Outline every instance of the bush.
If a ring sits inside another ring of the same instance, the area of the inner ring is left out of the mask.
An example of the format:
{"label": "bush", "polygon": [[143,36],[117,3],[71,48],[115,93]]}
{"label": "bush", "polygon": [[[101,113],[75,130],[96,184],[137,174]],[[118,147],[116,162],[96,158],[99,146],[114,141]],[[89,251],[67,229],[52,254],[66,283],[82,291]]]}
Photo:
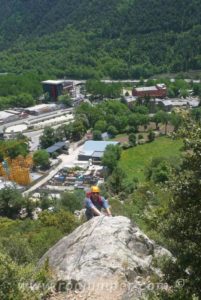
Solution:
{"label": "bush", "polygon": [[148,137],[148,141],[151,142],[155,140],[155,133],[151,130],[150,130],[147,137]]}
{"label": "bush", "polygon": [[48,169],[50,167],[49,154],[46,150],[39,150],[35,152],[33,156],[33,161],[35,166],[38,166],[45,170],[46,169]]}
{"label": "bush", "polygon": [[122,149],[126,150],[130,148],[131,146],[128,142],[124,142],[122,145]]}
{"label": "bush", "polygon": [[136,146],[136,135],[134,133],[130,133],[132,134],[129,134],[129,142],[132,147],[135,146]]}
{"label": "bush", "polygon": [[22,237],[20,234],[16,234],[18,235],[12,235],[8,237],[10,238],[3,238],[0,242],[2,247],[5,251],[12,259],[14,261],[19,264],[23,264],[28,262],[32,262],[34,256],[31,248],[29,243],[27,239]]}
{"label": "bush", "polygon": [[62,207],[68,210],[72,213],[74,213],[75,210],[81,210],[83,206],[83,204],[82,206],[83,200],[85,195],[79,193],[75,193],[65,192],[61,195],[61,203]]}
{"label": "bush", "polygon": [[102,138],[101,131],[99,130],[94,130],[93,133],[93,140],[102,140]]}
{"label": "bush", "polygon": [[0,299],[3,300],[20,300],[21,298],[20,292],[18,286],[18,280],[19,282],[17,266],[8,255],[7,255],[0,253]]}
{"label": "bush", "polygon": [[5,216],[9,218],[15,218],[18,216],[19,212],[24,205],[25,203],[25,201],[18,189],[7,187],[5,188],[0,190],[0,215]]}
{"label": "bush", "polygon": [[53,226],[58,229],[62,232],[66,233],[66,234],[71,232],[72,231],[77,227],[78,223],[73,214],[67,211],[61,210],[61,211],[54,213],[46,211],[42,212],[39,216],[39,219],[43,225],[47,226]]}
{"label": "bush", "polygon": [[143,139],[140,139],[138,142],[139,145],[145,144],[147,142]]}

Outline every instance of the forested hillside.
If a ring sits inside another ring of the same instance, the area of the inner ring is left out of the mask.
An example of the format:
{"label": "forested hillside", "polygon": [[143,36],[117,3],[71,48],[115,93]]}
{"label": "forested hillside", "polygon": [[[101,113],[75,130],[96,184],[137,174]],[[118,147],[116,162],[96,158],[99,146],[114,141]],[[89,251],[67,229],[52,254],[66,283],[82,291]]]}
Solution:
{"label": "forested hillside", "polygon": [[112,0],[108,1],[70,0],[34,0],[6,0],[0,0],[1,13],[0,20],[0,57],[1,61],[0,72],[10,72],[21,73],[29,70],[54,76],[64,76],[86,78],[101,77],[124,78],[133,77],[138,78],[142,76],[146,77],[154,74],[168,71],[175,72],[186,71],[190,69],[201,69],[201,1],[173,0]]}

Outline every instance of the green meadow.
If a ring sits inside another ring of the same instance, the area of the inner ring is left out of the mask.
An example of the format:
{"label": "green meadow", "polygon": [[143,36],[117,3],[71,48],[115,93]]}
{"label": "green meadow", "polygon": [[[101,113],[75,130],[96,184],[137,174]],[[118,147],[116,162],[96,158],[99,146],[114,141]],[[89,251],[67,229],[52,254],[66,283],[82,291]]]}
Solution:
{"label": "green meadow", "polygon": [[140,182],[145,181],[144,170],[149,164],[153,158],[160,157],[167,157],[167,158],[175,156],[181,156],[182,140],[174,140],[170,138],[166,137],[161,137],[150,143],[143,144],[123,151],[121,157],[119,164],[128,175],[129,177],[133,177],[133,176],[137,177]]}

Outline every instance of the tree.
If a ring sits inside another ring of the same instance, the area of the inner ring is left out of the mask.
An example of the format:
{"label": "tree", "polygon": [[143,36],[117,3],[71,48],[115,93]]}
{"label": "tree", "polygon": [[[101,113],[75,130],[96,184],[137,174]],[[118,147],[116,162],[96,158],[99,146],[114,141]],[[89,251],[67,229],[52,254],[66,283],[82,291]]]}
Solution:
{"label": "tree", "polygon": [[116,128],[118,132],[122,133],[125,132],[127,124],[128,124],[128,116],[126,115],[121,115],[117,114],[119,115],[115,116],[114,121],[114,123],[113,123]]}
{"label": "tree", "polygon": [[101,131],[97,130],[94,130],[93,133],[93,140],[102,140],[102,138]]}
{"label": "tree", "polygon": [[59,104],[60,103],[61,103],[67,107],[72,107],[73,103],[73,102],[69,94],[64,94],[66,95],[62,95],[58,97]]}
{"label": "tree", "polygon": [[104,120],[99,120],[95,123],[94,128],[94,130],[97,130],[103,132],[105,131],[107,126],[107,122]]}
{"label": "tree", "polygon": [[113,137],[115,137],[116,136],[118,132],[115,126],[111,125],[112,126],[109,126],[107,130],[108,134],[109,134]]}
{"label": "tree", "polygon": [[167,94],[169,98],[174,98],[175,96],[175,92],[173,88],[169,87],[168,89],[168,93]]}
{"label": "tree", "polygon": [[61,127],[59,127],[62,132],[63,130],[64,137],[66,140],[70,140],[72,135],[72,124],[66,124],[62,125]]}
{"label": "tree", "polygon": [[135,146],[136,146],[136,135],[133,133],[129,134],[129,135],[128,139],[129,137],[129,142],[132,147]]}
{"label": "tree", "polygon": [[66,134],[65,133],[64,128],[65,124],[64,126],[60,126],[56,128],[54,132],[55,138],[55,142],[63,141],[65,137]]}
{"label": "tree", "polygon": [[155,122],[156,126],[156,130],[159,130],[159,123],[161,123],[161,111],[159,111],[152,117],[152,121]]}
{"label": "tree", "polygon": [[166,112],[162,111],[158,111],[153,117],[152,120],[153,118],[153,120],[156,124],[156,129],[159,130],[159,123],[165,124],[165,134],[167,134],[167,125],[169,120],[169,116]]}
{"label": "tree", "polygon": [[140,116],[141,115],[136,113],[131,115],[130,114],[128,121],[128,122],[131,127],[138,128],[138,127],[140,124],[139,120]]}
{"label": "tree", "polygon": [[197,296],[199,299],[201,296],[201,258],[200,254],[201,248],[201,237],[200,233],[201,223],[200,213],[201,209],[201,140],[201,132],[200,127],[187,119],[180,134],[184,139],[184,147],[185,153],[180,172],[174,175],[170,183],[170,187],[172,192],[172,196],[165,213],[162,217],[163,221],[163,225],[159,228],[163,233],[166,238],[169,247],[176,259],[174,262],[169,261],[165,266],[166,280],[172,286],[178,278],[182,278],[185,282],[183,289],[185,292],[185,299],[192,299]]}
{"label": "tree", "polygon": [[124,179],[126,178],[126,174],[123,170],[123,169],[117,166],[118,167],[115,167],[113,171],[111,176],[108,179],[108,183],[109,187],[113,194],[118,194],[123,191],[124,187],[123,182],[124,184]]}
{"label": "tree", "polygon": [[150,130],[147,137],[148,137],[148,141],[151,142],[155,140],[155,133],[151,130]]}
{"label": "tree", "polygon": [[119,145],[109,145],[107,146],[102,159],[102,164],[107,167],[110,174],[111,174],[115,167],[116,167],[121,156],[121,147],[120,149]]}
{"label": "tree", "polygon": [[83,206],[82,204],[84,196],[77,193],[76,192],[72,193],[68,192],[64,192],[61,196],[61,203],[62,207],[68,210],[72,213],[74,213],[75,210],[81,210]]}
{"label": "tree", "polygon": [[44,135],[40,136],[40,145],[42,149],[45,149],[53,145],[56,141],[55,130],[53,128],[49,127],[45,127],[44,132],[43,130],[43,134]]}
{"label": "tree", "polygon": [[199,83],[194,83],[193,86],[193,93],[196,97],[197,96],[201,97],[201,84]]}
{"label": "tree", "polygon": [[16,96],[11,97],[11,101],[10,102],[13,107],[24,107],[24,108],[32,106],[36,103],[35,102],[32,96],[33,95],[31,95],[27,93],[23,93],[25,94],[20,94]]}
{"label": "tree", "polygon": [[10,146],[8,146],[7,151],[6,151],[8,155],[11,159],[15,159],[17,156],[21,155],[25,157],[29,152],[28,147],[28,143],[27,143],[23,141],[21,142],[16,142]]}
{"label": "tree", "polygon": [[174,113],[171,113],[170,118],[170,123],[174,126],[174,130],[175,132],[178,131],[178,130],[182,124],[183,120],[183,118],[181,114],[176,113],[172,112]]}
{"label": "tree", "polygon": [[170,117],[168,113],[161,111],[160,113],[161,123],[165,125],[165,136],[167,133],[167,126],[170,119]]}
{"label": "tree", "polygon": [[72,139],[75,141],[77,141],[81,139],[84,135],[86,131],[86,129],[83,124],[82,121],[76,120],[72,125]]}
{"label": "tree", "polygon": [[131,133],[137,133],[138,131],[137,127],[129,126],[127,126],[126,131],[128,134]]}
{"label": "tree", "polygon": [[195,121],[200,123],[201,119],[201,108],[199,107],[200,108],[196,108],[191,110],[191,114],[193,118]]}
{"label": "tree", "polygon": [[99,120],[103,120],[104,119],[104,115],[100,106],[101,105],[92,106],[91,104],[87,103],[81,103],[76,109],[76,117],[79,121],[80,119],[80,115],[82,116],[86,116],[86,118],[88,121],[89,127],[94,127],[95,123]]}
{"label": "tree", "polygon": [[35,166],[38,166],[45,170],[46,169],[50,167],[49,154],[46,150],[36,150],[38,151],[34,152],[33,157],[33,161]]}
{"label": "tree", "polygon": [[149,111],[147,107],[143,105],[134,105],[132,109],[133,112],[135,113],[139,113],[145,115],[146,115],[150,112]]}
{"label": "tree", "polygon": [[14,188],[7,187],[0,190],[0,214],[1,216],[5,216],[9,218],[16,218],[18,215],[22,207],[24,207],[25,201],[20,192],[20,191]]}
{"label": "tree", "polygon": [[185,98],[189,96],[189,93],[187,89],[181,89],[180,92],[180,96],[183,98]]}
{"label": "tree", "polygon": [[11,258],[7,255],[0,253],[0,297],[2,300],[13,299],[20,300],[22,296],[19,290],[19,277],[17,265],[13,262]]}
{"label": "tree", "polygon": [[[145,171],[145,175],[147,180],[151,180],[155,183],[165,182],[168,181],[171,173],[171,164],[169,160],[163,157],[158,157],[153,159],[152,160],[150,164],[146,169]],[[178,163],[178,159],[173,162],[177,161]],[[175,165],[176,167],[176,164]]]}
{"label": "tree", "polygon": [[148,123],[149,125],[150,119],[148,115],[143,115],[142,113],[140,118],[139,116],[139,123],[140,125],[144,125],[144,128],[147,128]]}
{"label": "tree", "polygon": [[87,92],[92,94],[95,99],[97,98],[102,99],[105,97],[112,98],[119,97],[121,92],[121,85],[119,84],[111,84],[105,83],[95,80],[90,80],[86,82],[86,88]]}

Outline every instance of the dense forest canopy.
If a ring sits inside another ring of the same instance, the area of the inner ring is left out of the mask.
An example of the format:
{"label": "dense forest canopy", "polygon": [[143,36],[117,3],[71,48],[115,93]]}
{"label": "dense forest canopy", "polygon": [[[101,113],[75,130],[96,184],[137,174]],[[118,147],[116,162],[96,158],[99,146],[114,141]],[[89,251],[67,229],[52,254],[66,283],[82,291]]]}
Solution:
{"label": "dense forest canopy", "polygon": [[191,69],[201,69],[201,0],[183,0],[174,1],[170,0],[109,0],[95,1],[81,0],[77,1],[71,0],[51,0],[51,4],[46,0],[10,0],[6,1],[0,0],[1,13],[0,20],[0,58],[1,62],[0,73],[8,72],[20,74],[32,70],[40,74],[58,77],[66,76],[74,78],[100,78],[104,77],[119,78],[131,78],[148,77],[154,74],[168,71],[175,72],[187,71]]}
{"label": "dense forest canopy", "polygon": [[22,0],[1,0],[0,3],[2,13],[0,17],[0,25],[1,31],[5,40],[9,37],[13,39],[21,35],[27,35],[25,36],[47,34],[62,30],[67,25],[72,25],[79,30],[93,30],[103,37],[121,36],[121,34],[143,34],[155,32],[182,32],[191,29],[195,25],[200,24],[201,12],[201,4],[199,0],[187,1],[189,0],[180,0],[176,1],[172,0],[153,0],[149,1],[143,0],[109,0],[96,1],[81,0],[77,1],[71,0],[51,0],[51,5],[48,0],[30,0],[26,1]]}

